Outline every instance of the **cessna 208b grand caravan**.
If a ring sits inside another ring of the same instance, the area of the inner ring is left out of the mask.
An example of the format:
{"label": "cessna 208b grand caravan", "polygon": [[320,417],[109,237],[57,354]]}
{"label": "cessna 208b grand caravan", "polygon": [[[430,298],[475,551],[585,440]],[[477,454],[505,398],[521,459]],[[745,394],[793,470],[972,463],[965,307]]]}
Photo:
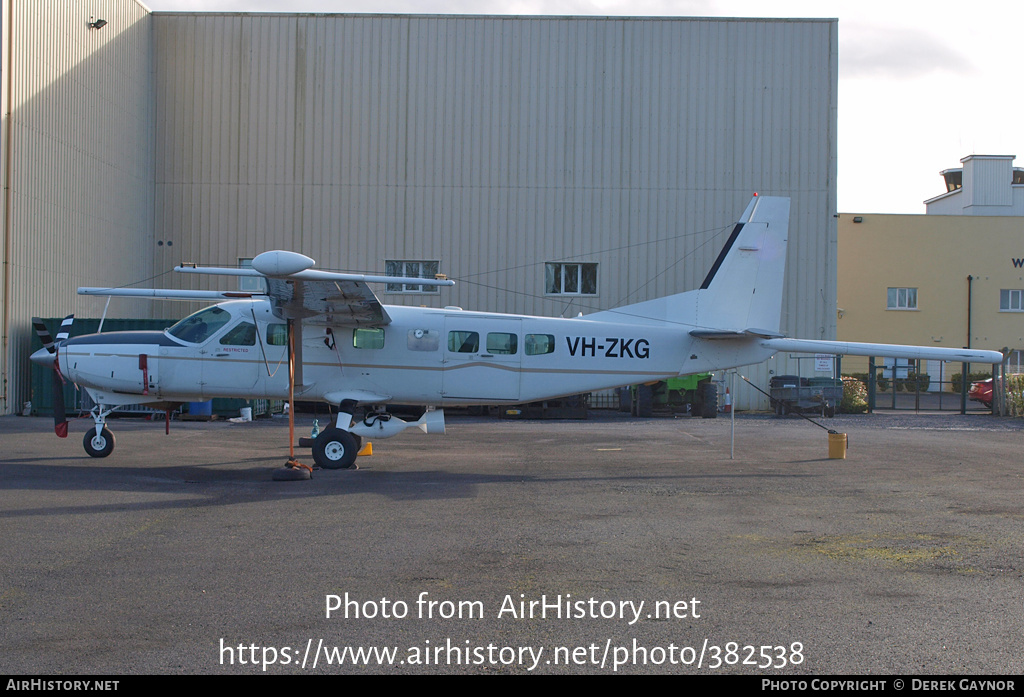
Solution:
{"label": "cessna 208b grand caravan", "polygon": [[[83,445],[90,456],[105,457],[115,442],[104,421],[120,405],[206,400],[212,397],[259,398],[321,400],[340,407],[335,423],[315,438],[314,461],[323,468],[352,467],[363,437],[388,438],[413,425],[428,433],[444,433],[443,407],[482,404],[515,404],[759,363],[778,351],[863,355],[999,363],[1000,352],[792,339],[779,334],[790,203],[787,197],[754,196],[699,289],[575,318],[553,318],[415,307],[382,305],[367,284],[388,283],[451,286],[452,280],[361,275],[313,270],[314,260],[296,252],[270,251],[254,257],[251,268],[176,267],[182,273],[265,277],[266,293],[166,290],[81,288],[79,294],[173,299],[228,300],[198,311],[163,332],[113,332],[50,340],[42,329],[44,347],[31,357],[86,389],[97,405]],[[418,422],[405,422],[386,413],[387,404],[420,404],[429,408]],[[68,431],[62,414],[57,417],[57,433]]]}

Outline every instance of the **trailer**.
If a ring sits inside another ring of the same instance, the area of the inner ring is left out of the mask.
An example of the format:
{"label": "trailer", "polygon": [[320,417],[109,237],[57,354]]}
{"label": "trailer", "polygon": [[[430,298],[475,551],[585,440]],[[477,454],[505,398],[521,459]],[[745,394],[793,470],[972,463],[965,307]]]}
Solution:
{"label": "trailer", "polygon": [[841,380],[831,377],[817,377],[807,378],[796,375],[784,375],[771,378],[770,386],[772,404],[776,415],[783,416],[789,413],[815,412],[827,417],[833,417],[843,397],[843,386]]}

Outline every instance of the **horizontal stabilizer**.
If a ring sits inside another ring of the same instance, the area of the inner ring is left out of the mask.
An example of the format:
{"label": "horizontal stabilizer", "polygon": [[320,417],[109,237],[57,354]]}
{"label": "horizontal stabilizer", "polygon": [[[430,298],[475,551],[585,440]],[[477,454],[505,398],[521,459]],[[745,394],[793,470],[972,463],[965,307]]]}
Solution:
{"label": "horizontal stabilizer", "polygon": [[837,355],[850,355],[932,360],[975,363],[989,363],[994,364],[1003,362],[1003,354],[998,351],[903,345],[811,340],[782,338],[764,340],[761,346],[778,351],[788,351],[796,353],[821,353]]}

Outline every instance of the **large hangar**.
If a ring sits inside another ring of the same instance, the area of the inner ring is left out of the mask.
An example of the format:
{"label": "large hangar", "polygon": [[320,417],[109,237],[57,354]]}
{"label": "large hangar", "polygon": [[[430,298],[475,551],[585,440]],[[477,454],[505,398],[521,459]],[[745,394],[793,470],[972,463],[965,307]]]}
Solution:
{"label": "large hangar", "polygon": [[[11,71],[5,49],[3,79],[15,98],[5,125],[9,190],[5,205],[5,413],[27,399],[27,349],[31,314],[100,313],[98,300],[74,296],[75,286],[127,283],[193,288],[197,280],[161,274],[182,261],[236,265],[271,247],[301,251],[326,268],[449,274],[459,285],[436,293],[412,285],[380,289],[384,302],[569,316],[698,287],[753,191],[793,197],[783,330],[796,337],[835,337],[837,26],[836,20],[155,13],[130,0],[106,0],[97,4],[13,2],[3,27],[16,70]],[[112,231],[95,199],[130,208],[134,214]],[[147,307],[120,303],[118,314],[180,315],[184,306]],[[769,370],[792,372],[796,367],[781,355],[749,374],[765,384]],[[98,92],[96,109],[73,98],[82,82]],[[98,186],[93,168],[133,174]],[[24,154],[36,137],[52,151],[41,160]],[[83,159],[80,168],[42,167],[62,159]],[[757,395],[740,392],[738,405],[755,404]],[[88,25],[101,15],[109,22],[100,30]]]}

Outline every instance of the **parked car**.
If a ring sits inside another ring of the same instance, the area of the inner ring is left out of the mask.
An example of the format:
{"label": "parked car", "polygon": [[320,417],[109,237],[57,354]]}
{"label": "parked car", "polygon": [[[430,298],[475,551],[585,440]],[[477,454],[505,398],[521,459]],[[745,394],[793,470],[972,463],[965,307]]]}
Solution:
{"label": "parked car", "polygon": [[985,405],[986,407],[991,408],[993,399],[993,378],[988,379],[972,383],[968,394],[968,398],[973,401],[977,401]]}

